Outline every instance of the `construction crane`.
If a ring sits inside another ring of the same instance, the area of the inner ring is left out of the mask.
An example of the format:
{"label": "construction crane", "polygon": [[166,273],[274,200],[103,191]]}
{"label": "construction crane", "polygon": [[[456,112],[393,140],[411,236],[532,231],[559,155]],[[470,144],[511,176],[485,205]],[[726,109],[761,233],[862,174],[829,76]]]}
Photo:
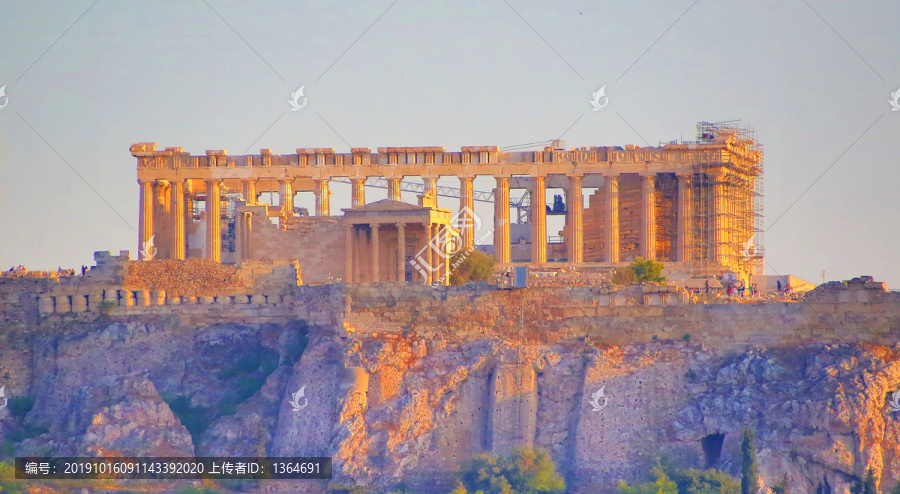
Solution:
{"label": "construction crane", "polygon": [[[510,206],[516,208],[518,219],[520,223],[527,222],[528,213],[530,206],[530,192],[526,192],[521,196],[517,198],[510,198]],[[436,186],[436,192],[438,196],[460,198],[461,193],[461,189],[452,187],[442,186]],[[421,194],[425,192],[424,184],[406,181],[401,181],[400,187],[402,191],[412,192]],[[389,185],[387,179],[380,177],[368,177],[365,184],[368,187],[388,189]],[[494,203],[494,196],[493,192],[478,191],[473,191],[473,199],[476,201]],[[345,177],[334,177],[329,180],[341,183],[351,183],[350,179]]]}

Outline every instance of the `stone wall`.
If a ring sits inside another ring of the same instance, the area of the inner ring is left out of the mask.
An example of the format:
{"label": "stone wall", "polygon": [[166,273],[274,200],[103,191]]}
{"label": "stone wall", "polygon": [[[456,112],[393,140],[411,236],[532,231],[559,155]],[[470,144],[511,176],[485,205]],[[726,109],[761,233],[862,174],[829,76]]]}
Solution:
{"label": "stone wall", "polygon": [[345,263],[345,251],[346,233],[341,219],[333,217],[293,217],[288,219],[284,230],[268,221],[254,215],[253,224],[253,248],[252,259],[257,260],[271,260],[280,259],[286,256],[297,256],[298,266],[302,271],[306,283],[322,283],[332,279],[344,277],[344,273],[335,271],[336,267],[341,270]]}

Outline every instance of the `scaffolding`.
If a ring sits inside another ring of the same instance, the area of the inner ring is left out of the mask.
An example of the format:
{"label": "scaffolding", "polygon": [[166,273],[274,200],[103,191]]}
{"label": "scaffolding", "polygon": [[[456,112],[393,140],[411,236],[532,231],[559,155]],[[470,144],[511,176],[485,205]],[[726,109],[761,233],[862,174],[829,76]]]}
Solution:
{"label": "scaffolding", "polygon": [[697,126],[697,141],[687,142],[692,164],[691,193],[692,215],[690,261],[696,270],[707,277],[729,270],[748,275],[763,274],[764,261],[763,238],[763,149],[754,132],[737,121],[699,122]]}

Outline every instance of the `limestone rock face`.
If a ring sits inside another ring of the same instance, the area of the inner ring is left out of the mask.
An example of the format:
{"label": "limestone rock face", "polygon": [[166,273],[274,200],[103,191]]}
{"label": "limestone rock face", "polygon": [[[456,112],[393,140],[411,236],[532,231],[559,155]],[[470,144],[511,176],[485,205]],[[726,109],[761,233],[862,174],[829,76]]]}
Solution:
{"label": "limestone rock face", "polygon": [[[21,379],[36,402],[24,418],[0,410],[3,432],[30,430],[39,434],[16,444],[17,455],[205,455],[332,456],[335,483],[368,485],[382,493],[403,483],[417,492],[450,492],[458,464],[483,451],[502,455],[519,446],[548,449],[573,493],[615,492],[618,480],[642,480],[658,456],[666,455],[683,467],[717,467],[738,478],[740,471],[740,435],[745,426],[756,432],[760,476],[767,487],[788,475],[793,492],[842,491],[871,467],[881,479],[881,490],[889,491],[900,479],[900,415],[887,404],[900,382],[899,350],[875,345],[764,348],[724,354],[698,343],[679,339],[618,346],[580,340],[552,343],[468,335],[452,339],[424,339],[411,332],[387,332],[343,338],[335,328],[269,324],[186,327],[155,321],[76,327],[31,339],[26,363],[20,350],[0,350],[0,360],[9,368],[28,368]],[[278,481],[264,487],[272,492],[324,492],[328,483]]]}
{"label": "limestone rock face", "polygon": [[74,394],[66,421],[58,424],[52,431],[39,437],[23,441],[21,454],[36,453],[49,450],[55,455],[83,455],[100,456],[104,455],[155,456],[193,456],[194,449],[191,436],[174,415],[167,404],[161,399],[152,382],[141,376],[128,376],[106,383],[83,387]]}

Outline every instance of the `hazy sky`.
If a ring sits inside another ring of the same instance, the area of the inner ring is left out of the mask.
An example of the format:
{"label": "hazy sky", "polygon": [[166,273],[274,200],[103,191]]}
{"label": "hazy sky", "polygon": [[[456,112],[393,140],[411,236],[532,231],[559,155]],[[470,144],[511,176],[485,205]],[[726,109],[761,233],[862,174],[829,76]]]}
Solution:
{"label": "hazy sky", "polygon": [[[569,2],[517,0],[432,2],[405,0],[364,2],[240,2],[226,1],[120,2],[94,0],[65,2],[0,2],[0,86],[7,85],[0,114],[0,267],[22,264],[34,269],[91,264],[94,250],[137,250],[138,186],[129,144],[147,140],[201,154],[208,149],[227,149],[231,155],[268,148],[285,155],[300,147],[362,147],[439,145],[453,151],[464,145],[513,145],[562,137],[568,146],[651,144],[695,136],[695,122],[740,119],[754,128],[765,147],[765,244],[768,274],[792,274],[808,280],[843,279],[867,273],[899,289],[900,161],[900,111],[891,112],[891,93],[900,89],[900,9],[896,2],[775,1]],[[603,111],[591,112],[590,95],[605,84],[610,103]],[[303,84],[309,104],[301,111],[290,112],[289,95]],[[349,187],[334,186],[332,211],[349,206]],[[384,191],[368,191],[368,200],[384,197]],[[478,181],[475,188],[490,190],[491,182]],[[311,206],[310,197],[300,197],[298,205]]]}

